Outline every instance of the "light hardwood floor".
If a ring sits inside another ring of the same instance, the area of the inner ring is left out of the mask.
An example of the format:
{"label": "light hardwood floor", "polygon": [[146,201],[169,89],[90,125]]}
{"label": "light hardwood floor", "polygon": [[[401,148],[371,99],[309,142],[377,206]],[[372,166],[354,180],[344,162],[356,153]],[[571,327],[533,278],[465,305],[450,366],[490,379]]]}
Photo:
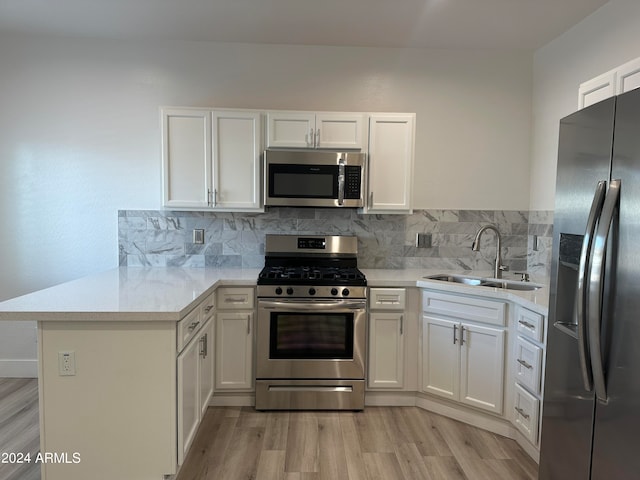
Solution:
{"label": "light hardwood floor", "polygon": [[[177,480],[379,480],[440,480],[444,479],[491,480],[537,479],[537,466],[514,441],[414,407],[368,407],[362,412],[256,412],[252,407],[210,407],[207,412]],[[30,452],[34,457],[39,449],[37,379],[0,379],[0,452]],[[0,480],[40,480],[39,466],[0,464]]]}
{"label": "light hardwood floor", "polygon": [[252,408],[209,408],[177,480],[249,479],[262,480],[439,480],[443,479],[494,480],[537,479],[537,466],[514,441],[414,407],[367,407],[364,412],[257,412]]}
{"label": "light hardwood floor", "polygon": [[[38,392],[37,379],[11,379],[0,378],[0,453],[30,453],[33,460],[39,451],[39,431]],[[0,480],[40,480],[40,466],[32,462],[23,464],[9,463],[0,463]]]}

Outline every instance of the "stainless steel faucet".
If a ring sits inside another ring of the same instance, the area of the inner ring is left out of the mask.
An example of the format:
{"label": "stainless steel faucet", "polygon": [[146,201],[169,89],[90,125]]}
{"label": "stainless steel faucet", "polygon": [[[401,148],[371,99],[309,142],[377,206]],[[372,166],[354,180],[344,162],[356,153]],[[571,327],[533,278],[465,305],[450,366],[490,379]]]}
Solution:
{"label": "stainless steel faucet", "polygon": [[480,240],[483,233],[487,230],[492,230],[495,232],[495,236],[497,240],[496,255],[494,270],[494,278],[502,279],[502,271],[508,270],[508,267],[502,265],[501,250],[501,235],[499,231],[495,226],[491,225],[485,225],[478,230],[476,234],[475,238],[472,244],[472,250],[476,252],[480,250]]}

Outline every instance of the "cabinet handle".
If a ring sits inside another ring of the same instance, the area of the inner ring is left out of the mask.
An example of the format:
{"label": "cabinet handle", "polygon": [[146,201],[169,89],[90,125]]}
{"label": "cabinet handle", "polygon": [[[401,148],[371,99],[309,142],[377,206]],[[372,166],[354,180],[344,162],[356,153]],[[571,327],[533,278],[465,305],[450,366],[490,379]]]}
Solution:
{"label": "cabinet handle", "polygon": [[314,137],[314,132],[313,128],[311,128],[308,134],[305,135],[305,141],[308,147],[313,147],[315,142]]}
{"label": "cabinet handle", "polygon": [[463,345],[464,345],[465,342],[464,337],[465,327],[463,326],[461,326],[460,344]]}
{"label": "cabinet handle", "polygon": [[200,354],[204,360],[207,357],[208,353],[208,334],[206,334],[200,338]]}
{"label": "cabinet handle", "polygon": [[207,205],[210,206],[212,205],[212,194],[211,189],[208,189],[207,192]]}
{"label": "cabinet handle", "polygon": [[401,315],[400,318],[400,335],[403,335],[403,327],[404,319],[404,315]]}
{"label": "cabinet handle", "polygon": [[193,323],[189,325],[188,330],[189,332],[193,332],[197,327],[199,325],[200,321],[196,321],[198,322],[193,322]]}
{"label": "cabinet handle", "polygon": [[214,306],[215,305],[209,305],[205,307],[204,310],[205,313],[209,313]]}
{"label": "cabinet handle", "polygon": [[519,415],[520,414],[523,417],[528,420],[530,417],[531,416],[524,411],[524,410],[516,406],[515,409]]}
{"label": "cabinet handle", "polygon": [[319,147],[320,143],[320,131],[319,127],[316,131],[314,144],[315,144],[316,147]]}
{"label": "cabinet handle", "polygon": [[250,335],[251,333],[251,315],[247,315],[247,335]]}
{"label": "cabinet handle", "polygon": [[528,328],[533,329],[535,328],[535,325],[525,321],[521,320],[519,320],[519,323],[524,326]]}
{"label": "cabinet handle", "polygon": [[454,325],[453,330],[453,344],[456,344],[457,342],[457,325]]}
{"label": "cabinet handle", "polygon": [[524,367],[528,369],[532,369],[533,367],[533,366],[529,364],[525,361],[518,358],[517,361],[520,364]]}
{"label": "cabinet handle", "polygon": [[224,303],[245,303],[245,301],[244,297],[226,297],[224,301],[226,302]]}
{"label": "cabinet handle", "polygon": [[217,189],[214,189],[213,202],[213,207],[217,206]]}
{"label": "cabinet handle", "polygon": [[371,191],[369,195],[369,207],[370,209],[373,205],[373,191]]}

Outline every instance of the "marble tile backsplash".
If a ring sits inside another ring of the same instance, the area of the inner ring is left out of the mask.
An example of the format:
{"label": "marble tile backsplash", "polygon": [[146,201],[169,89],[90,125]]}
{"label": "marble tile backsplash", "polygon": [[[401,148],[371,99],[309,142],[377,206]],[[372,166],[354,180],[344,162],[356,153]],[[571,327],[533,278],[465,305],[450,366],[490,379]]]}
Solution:
{"label": "marble tile backsplash", "polygon": [[[408,215],[363,215],[352,209],[271,208],[263,214],[173,211],[121,210],[118,215],[119,261],[122,266],[176,266],[242,268],[261,268],[264,263],[264,241],[266,233],[316,235],[325,234],[358,236],[359,245],[358,265],[362,268],[411,268],[492,270],[495,257],[495,243],[493,233],[489,231],[483,236],[480,252],[472,252],[471,246],[475,233],[484,224],[495,224],[502,234],[503,261],[513,271],[528,271],[536,276],[548,275],[551,249],[552,212],[461,210],[420,210]],[[415,245],[418,232],[431,234],[431,247],[418,249]],[[204,244],[193,244],[193,229],[204,229]],[[533,250],[533,235],[537,236],[537,251]]]}

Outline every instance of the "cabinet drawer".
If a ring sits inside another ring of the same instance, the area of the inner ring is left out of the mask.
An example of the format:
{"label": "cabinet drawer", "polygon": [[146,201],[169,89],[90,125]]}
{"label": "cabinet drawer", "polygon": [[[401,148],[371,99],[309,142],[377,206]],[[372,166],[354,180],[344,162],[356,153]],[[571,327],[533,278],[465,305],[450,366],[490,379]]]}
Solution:
{"label": "cabinet drawer", "polygon": [[536,394],[540,394],[542,353],[542,348],[533,344],[522,337],[518,336],[516,340],[516,349],[514,361],[515,363],[514,367],[516,372],[516,378],[519,383],[527,387]]}
{"label": "cabinet drawer", "polygon": [[214,292],[207,297],[200,305],[201,312],[201,316],[203,323],[204,323],[215,314],[215,301],[216,293]]}
{"label": "cabinet drawer", "polygon": [[371,310],[404,310],[406,302],[406,290],[403,288],[370,288],[370,296],[369,305]]}
{"label": "cabinet drawer", "polygon": [[217,300],[216,304],[218,308],[226,310],[231,309],[254,309],[254,288],[243,287],[237,288],[224,287],[217,290]]}
{"label": "cabinet drawer", "polygon": [[505,326],[505,315],[506,307],[505,303],[473,297],[467,297],[447,294],[443,294],[430,291],[423,291],[423,311],[431,313],[491,324]]}
{"label": "cabinet drawer", "polygon": [[517,384],[515,386],[514,412],[515,416],[515,425],[533,445],[537,444],[539,417],[540,400],[525,390]]}
{"label": "cabinet drawer", "polygon": [[201,312],[201,308],[197,307],[191,311],[188,315],[177,323],[177,351],[179,352],[183,350],[183,349],[196,334],[202,326]]}
{"label": "cabinet drawer", "polygon": [[526,337],[533,339],[534,341],[541,342],[543,341],[544,326],[544,315],[532,311],[520,306],[516,307],[516,327],[517,333]]}

